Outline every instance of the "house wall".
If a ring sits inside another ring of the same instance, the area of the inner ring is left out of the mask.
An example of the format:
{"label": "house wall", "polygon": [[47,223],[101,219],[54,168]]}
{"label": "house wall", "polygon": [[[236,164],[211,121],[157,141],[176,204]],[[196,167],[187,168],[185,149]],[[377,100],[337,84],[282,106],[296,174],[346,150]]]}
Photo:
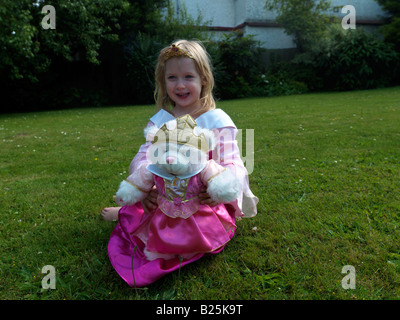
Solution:
{"label": "house wall", "polygon": [[[195,18],[201,13],[205,21],[209,21],[209,28],[215,32],[217,37],[219,32],[225,32],[237,29],[241,29],[247,34],[255,35],[256,40],[261,41],[262,45],[269,49],[293,49],[295,46],[292,37],[285,34],[284,29],[280,27],[275,21],[276,13],[265,9],[265,0],[175,0],[175,6],[185,7],[188,13]],[[376,31],[385,15],[384,11],[380,7],[375,0],[331,0],[331,9],[327,12],[333,16],[343,18],[346,14],[341,13],[341,8],[346,5],[353,5],[356,10],[356,15],[357,27],[363,27],[369,31]]]}

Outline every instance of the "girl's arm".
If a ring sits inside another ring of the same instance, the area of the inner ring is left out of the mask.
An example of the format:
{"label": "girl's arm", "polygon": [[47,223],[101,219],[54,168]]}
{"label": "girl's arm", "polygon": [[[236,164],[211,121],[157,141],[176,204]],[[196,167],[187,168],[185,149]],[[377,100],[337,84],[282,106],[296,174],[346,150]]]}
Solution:
{"label": "girl's arm", "polygon": [[[146,170],[147,165],[151,163],[149,159],[147,159],[147,152],[152,143],[149,141],[145,141],[147,142],[140,147],[138,152],[133,159],[130,164],[129,169],[129,175],[136,171]],[[158,193],[155,185],[151,191],[150,191],[148,195],[142,202],[143,209],[147,212],[151,210],[156,208],[157,204],[157,199]],[[148,122],[147,127],[153,126],[155,124],[151,121]]]}
{"label": "girl's arm", "polygon": [[[148,148],[152,145],[151,141],[146,141],[146,143],[140,146],[138,153],[135,156],[131,162],[130,166],[129,167],[129,174],[131,174],[135,171],[140,169],[142,166],[146,167],[149,163],[150,165],[150,160],[147,159],[147,155],[146,154],[148,150]],[[155,124],[151,121],[150,120],[146,127],[150,127],[154,125]]]}
{"label": "girl's arm", "polygon": [[258,198],[250,191],[248,173],[240,156],[240,151],[237,144],[236,137],[238,130],[233,127],[224,127],[222,128],[213,129],[216,136],[216,147],[212,153],[212,159],[222,166],[230,169],[240,181],[242,188],[242,193],[237,200],[235,205],[236,209],[236,216],[239,217],[243,216],[246,217],[251,217],[257,214],[257,210],[256,206],[258,202]]}

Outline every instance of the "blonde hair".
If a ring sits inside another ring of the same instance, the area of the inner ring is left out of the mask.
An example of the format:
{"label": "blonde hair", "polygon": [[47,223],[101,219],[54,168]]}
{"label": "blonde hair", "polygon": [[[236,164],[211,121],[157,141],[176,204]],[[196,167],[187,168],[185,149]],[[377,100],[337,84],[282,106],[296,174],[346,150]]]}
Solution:
{"label": "blonde hair", "polygon": [[[196,116],[213,109],[216,107],[214,98],[212,93],[214,85],[214,78],[212,72],[212,67],[209,55],[201,42],[197,41],[178,40],[172,44],[177,47],[186,51],[194,61],[197,70],[204,84],[201,91],[200,100],[202,105],[201,109],[192,114]],[[168,59],[165,54],[170,50],[170,46],[161,50],[155,71],[155,89],[154,94],[157,110],[163,109],[167,111],[171,110],[175,105],[174,101],[167,94],[165,74],[166,70],[166,63]]]}

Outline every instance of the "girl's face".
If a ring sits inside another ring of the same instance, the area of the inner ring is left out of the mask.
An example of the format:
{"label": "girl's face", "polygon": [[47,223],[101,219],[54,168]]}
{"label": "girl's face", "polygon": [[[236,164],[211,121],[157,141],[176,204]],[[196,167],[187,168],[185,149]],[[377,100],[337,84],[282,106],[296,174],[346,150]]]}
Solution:
{"label": "girl's face", "polygon": [[166,63],[166,85],[168,97],[175,102],[174,111],[176,116],[191,113],[202,107],[200,99],[201,90],[204,83],[203,83],[193,60],[189,58],[184,57],[182,58],[171,58]]}

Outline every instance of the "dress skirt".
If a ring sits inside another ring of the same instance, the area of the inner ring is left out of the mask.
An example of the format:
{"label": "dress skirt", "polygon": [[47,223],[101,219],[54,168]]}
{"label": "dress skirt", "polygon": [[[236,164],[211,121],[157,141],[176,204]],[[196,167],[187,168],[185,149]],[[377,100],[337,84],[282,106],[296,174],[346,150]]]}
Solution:
{"label": "dress skirt", "polygon": [[[232,238],[236,229],[234,209],[230,204],[220,204],[216,206],[200,205],[199,210],[188,218],[173,218],[166,215],[158,207],[149,213],[145,213],[140,202],[130,206],[125,206],[120,209],[118,223],[112,233],[108,245],[108,253],[112,266],[127,284],[132,287],[143,287],[153,283],[165,275],[199,259],[207,254],[218,254]],[[176,255],[171,259],[158,258],[150,261],[146,259],[145,250],[161,254],[171,254]]]}

